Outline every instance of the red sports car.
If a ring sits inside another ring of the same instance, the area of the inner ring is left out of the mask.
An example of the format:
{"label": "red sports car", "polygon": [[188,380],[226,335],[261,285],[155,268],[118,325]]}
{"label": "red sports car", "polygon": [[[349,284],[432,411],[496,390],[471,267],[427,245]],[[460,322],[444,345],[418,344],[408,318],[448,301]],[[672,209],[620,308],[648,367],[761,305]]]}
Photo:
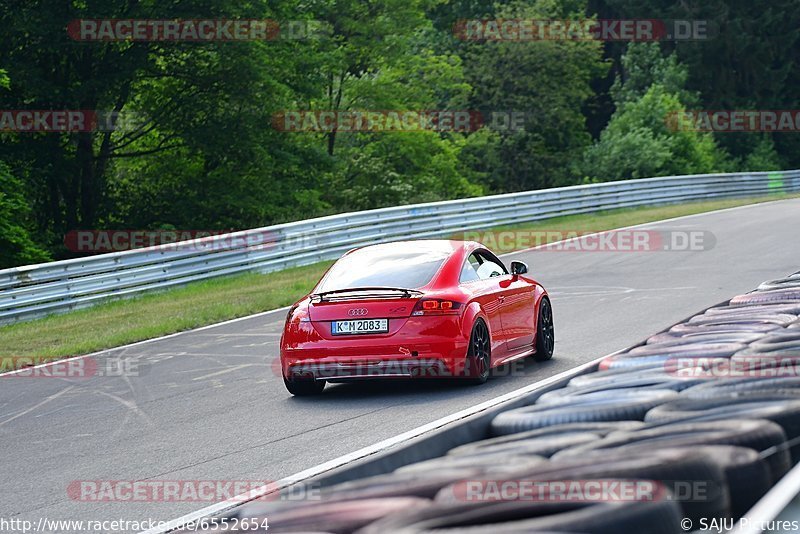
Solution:
{"label": "red sports car", "polygon": [[554,348],[554,331],[551,305],[545,288],[526,276],[527,265],[512,260],[509,271],[498,257],[479,243],[447,240],[418,240],[374,245],[352,250],[340,258],[326,273],[311,293],[293,305],[288,313],[280,345],[281,368],[286,387],[293,395],[309,395],[321,393],[327,381],[335,382],[373,378],[462,377],[473,383],[485,383],[491,368],[529,355],[540,361],[551,359]]}

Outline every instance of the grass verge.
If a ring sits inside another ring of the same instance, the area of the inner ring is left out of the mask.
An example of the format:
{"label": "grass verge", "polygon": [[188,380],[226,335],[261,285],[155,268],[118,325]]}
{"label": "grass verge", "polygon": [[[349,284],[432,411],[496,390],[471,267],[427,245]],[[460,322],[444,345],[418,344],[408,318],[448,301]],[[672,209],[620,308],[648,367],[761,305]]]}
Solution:
{"label": "grass verge", "polygon": [[[91,308],[12,325],[0,327],[0,357],[58,358],[79,355],[215,323],[289,305],[310,290],[331,262],[323,262],[267,274],[246,274],[193,283],[183,287],[130,299],[101,304]],[[800,196],[783,195],[744,199],[720,200],[654,207],[646,207],[563,217],[499,228],[531,231],[544,230],[556,232],[589,232],[606,230],[744,205]]]}

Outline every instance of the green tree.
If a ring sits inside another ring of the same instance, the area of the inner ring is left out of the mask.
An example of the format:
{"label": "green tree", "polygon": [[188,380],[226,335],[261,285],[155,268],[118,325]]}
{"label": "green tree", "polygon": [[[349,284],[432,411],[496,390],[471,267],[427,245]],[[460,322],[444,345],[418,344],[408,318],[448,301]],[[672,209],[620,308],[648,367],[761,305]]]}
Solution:
{"label": "green tree", "polygon": [[[688,70],[687,89],[700,95],[700,107],[707,110],[766,109],[800,109],[800,94],[796,89],[800,79],[800,11],[795,0],[711,0],[700,2],[675,2],[671,0],[593,0],[594,5],[608,17],[698,21],[707,21],[707,39],[685,42],[663,42],[664,49],[675,50],[680,61]],[[740,133],[735,135],[724,134],[716,136],[718,142],[732,157],[743,161],[761,142],[759,133]],[[779,135],[774,138],[776,150],[784,165],[794,169],[800,167],[800,135]]]}
{"label": "green tree", "polygon": [[[590,82],[606,71],[607,65],[603,62],[601,44],[597,41],[554,40],[530,42],[475,42],[465,46],[465,69],[469,83],[473,86],[472,106],[488,115],[494,112],[522,112],[526,117],[524,129],[499,131],[494,146],[498,154],[486,156],[499,163],[488,176],[488,184],[493,191],[512,191],[568,184],[574,179],[572,163],[591,142],[582,108],[590,103],[594,95]],[[495,16],[499,19],[585,19],[585,2],[574,0],[536,0],[532,2],[514,2],[496,5]]]}
{"label": "green tree", "polygon": [[23,182],[12,175],[8,166],[0,161],[0,268],[4,268],[27,264],[37,263],[50,260],[49,256],[35,241],[31,235],[30,210],[23,192],[25,188]]}
{"label": "green tree", "polygon": [[776,150],[774,143],[769,135],[765,134],[758,143],[750,154],[747,155],[744,161],[740,166],[741,170],[752,171],[769,171],[782,169],[782,162]]}
{"label": "green tree", "polygon": [[621,59],[621,72],[616,75],[614,83],[610,89],[610,93],[616,106],[621,107],[642,97],[653,84],[658,83],[667,93],[676,95],[685,106],[692,106],[697,104],[697,95],[686,90],[685,86],[689,75],[687,67],[679,63],[677,54],[673,53],[665,57],[658,43],[633,43],[629,44],[625,53]]}
{"label": "green tree", "polygon": [[[441,37],[424,12],[435,3],[428,0],[382,0],[366,4],[361,1],[326,3],[317,11],[334,29],[332,39],[321,42],[318,51],[324,79],[317,96],[307,104],[310,109],[340,112],[365,110],[411,112],[465,109],[471,88],[464,79],[461,58],[450,50],[438,46]],[[363,209],[480,194],[484,190],[471,182],[477,175],[460,166],[459,154],[463,143],[463,134],[430,131],[408,132],[343,132],[335,131],[302,136],[322,138],[331,168],[322,173],[321,193],[314,197],[314,206],[335,206],[337,210]]]}
{"label": "green tree", "polygon": [[591,181],[603,181],[642,178],[653,176],[705,173],[724,170],[730,165],[710,134],[683,129],[677,121],[689,103],[696,102],[697,95],[685,90],[684,85],[688,76],[687,68],[678,61],[675,53],[665,57],[657,43],[630,43],[621,60],[622,70],[610,89],[616,109],[606,129],[601,133],[599,141],[587,149],[582,160],[582,174]]}
{"label": "green tree", "polygon": [[583,160],[583,174],[591,181],[608,181],[641,178],[656,176],[708,173],[723,170],[725,164],[711,134],[674,128],[670,119],[686,110],[677,95],[668,93],[660,84],[654,84],[638,99],[627,103],[615,113],[609,125],[602,133],[599,141],[586,150]]}

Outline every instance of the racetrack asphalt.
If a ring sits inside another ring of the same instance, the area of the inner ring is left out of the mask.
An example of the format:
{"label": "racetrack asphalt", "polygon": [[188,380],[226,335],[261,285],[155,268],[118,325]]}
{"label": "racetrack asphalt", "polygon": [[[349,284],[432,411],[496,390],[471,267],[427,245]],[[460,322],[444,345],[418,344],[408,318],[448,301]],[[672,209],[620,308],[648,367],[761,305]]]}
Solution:
{"label": "racetrack asphalt", "polygon": [[0,519],[169,520],[213,503],[207,502],[84,502],[71,498],[67,488],[76,480],[276,480],[529,384],[630,345],[702,309],[756,287],[761,281],[782,277],[800,268],[800,198],[732,209],[646,225],[641,229],[710,232],[716,241],[711,249],[688,251],[605,252],[534,250],[502,256],[505,263],[517,258],[528,263],[531,274],[551,293],[555,317],[556,347],[554,360],[543,364],[527,361],[519,374],[499,372],[484,386],[450,385],[432,381],[363,383],[329,385],[322,397],[303,399],[290,397],[274,368],[285,309],[104,353],[97,359],[118,358],[138,364],[139,376],[82,379],[0,377],[0,477],[4,490],[0,506]]}

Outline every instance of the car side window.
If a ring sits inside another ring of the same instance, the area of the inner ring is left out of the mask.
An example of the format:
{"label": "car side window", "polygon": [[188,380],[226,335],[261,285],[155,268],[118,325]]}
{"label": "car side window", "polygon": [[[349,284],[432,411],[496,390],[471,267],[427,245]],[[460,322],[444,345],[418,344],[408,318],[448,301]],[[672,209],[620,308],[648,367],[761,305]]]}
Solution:
{"label": "car side window", "polygon": [[486,279],[501,276],[505,273],[505,269],[493,261],[489,259],[484,256],[480,256],[484,259],[477,271],[478,276],[483,280]]}
{"label": "car side window", "polygon": [[474,252],[468,257],[463,266],[459,282],[464,283],[479,280],[483,280],[508,274],[506,269],[500,264],[492,258],[481,252]]}
{"label": "car side window", "polygon": [[465,283],[480,280],[480,278],[477,271],[480,266],[480,262],[477,256],[473,253],[468,257],[463,266],[460,276],[459,283]]}

